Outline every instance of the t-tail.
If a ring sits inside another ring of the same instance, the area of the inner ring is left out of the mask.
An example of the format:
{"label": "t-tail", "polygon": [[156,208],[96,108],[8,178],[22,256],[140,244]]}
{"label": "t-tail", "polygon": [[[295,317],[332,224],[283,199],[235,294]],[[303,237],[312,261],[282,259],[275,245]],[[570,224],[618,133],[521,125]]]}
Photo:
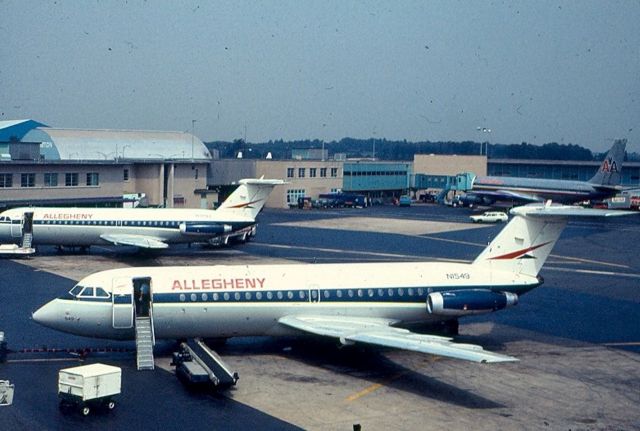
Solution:
{"label": "t-tail", "polygon": [[513,208],[510,213],[515,216],[474,261],[472,265],[482,265],[493,271],[507,271],[533,277],[537,276],[561,234],[568,220],[573,218],[594,217],[609,217],[633,214],[636,212],[593,209],[572,206],[547,204],[534,204]]}
{"label": "t-tail", "polygon": [[239,181],[239,185],[235,191],[225,200],[216,211],[225,212],[255,219],[255,218],[264,206],[271,192],[275,186],[285,184],[284,180],[276,179],[267,179],[262,178],[258,179],[243,179]]}
{"label": "t-tail", "polygon": [[612,147],[607,154],[596,174],[589,180],[589,183],[600,186],[616,186],[620,184],[621,180],[621,171],[625,153],[626,139],[622,139],[615,141]]}

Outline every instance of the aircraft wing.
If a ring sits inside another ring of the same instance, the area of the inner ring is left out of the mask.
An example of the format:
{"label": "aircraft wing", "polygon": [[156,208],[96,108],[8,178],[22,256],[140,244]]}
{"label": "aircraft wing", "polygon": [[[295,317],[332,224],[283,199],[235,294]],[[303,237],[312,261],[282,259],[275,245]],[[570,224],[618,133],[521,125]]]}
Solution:
{"label": "aircraft wing", "polygon": [[104,234],[99,237],[104,240],[116,245],[124,245],[133,246],[141,248],[154,249],[163,249],[168,248],[168,244],[162,241],[152,237],[142,235],[126,234]]}
{"label": "aircraft wing", "polygon": [[481,346],[469,344],[454,343],[451,338],[439,336],[414,333],[408,330],[391,326],[398,321],[381,318],[366,318],[343,316],[297,316],[291,315],[279,318],[279,323],[308,333],[337,338],[341,343],[346,345],[358,342],[414,351],[482,363],[518,361],[516,358],[486,351]]}

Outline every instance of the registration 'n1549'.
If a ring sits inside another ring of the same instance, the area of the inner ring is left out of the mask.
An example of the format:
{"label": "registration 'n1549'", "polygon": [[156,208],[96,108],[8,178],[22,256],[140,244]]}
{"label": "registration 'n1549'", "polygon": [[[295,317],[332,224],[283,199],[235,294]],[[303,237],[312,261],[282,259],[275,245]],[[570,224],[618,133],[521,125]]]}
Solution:
{"label": "registration 'n1549'", "polygon": [[446,274],[446,278],[450,280],[466,280],[470,279],[470,274],[465,272],[460,272],[462,273],[448,273]]}

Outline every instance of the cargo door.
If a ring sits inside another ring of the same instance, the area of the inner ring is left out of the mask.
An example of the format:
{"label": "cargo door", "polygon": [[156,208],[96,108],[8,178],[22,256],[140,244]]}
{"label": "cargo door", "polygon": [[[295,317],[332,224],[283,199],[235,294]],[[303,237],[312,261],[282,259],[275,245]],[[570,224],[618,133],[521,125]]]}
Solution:
{"label": "cargo door", "polygon": [[120,329],[133,328],[133,322],[134,305],[133,298],[133,284],[131,278],[123,277],[120,277],[113,279],[112,290],[112,301],[113,323],[113,327]]}

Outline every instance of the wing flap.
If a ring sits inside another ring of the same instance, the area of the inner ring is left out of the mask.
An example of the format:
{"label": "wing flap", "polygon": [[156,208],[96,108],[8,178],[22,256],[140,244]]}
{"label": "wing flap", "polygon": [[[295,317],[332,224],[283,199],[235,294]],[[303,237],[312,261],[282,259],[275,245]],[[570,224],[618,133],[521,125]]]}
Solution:
{"label": "wing flap", "polygon": [[154,249],[164,249],[168,248],[168,244],[158,239],[151,237],[142,235],[120,234],[104,234],[100,236],[100,238],[115,245],[124,245],[133,246],[141,248]]}
{"label": "wing flap", "polygon": [[389,326],[398,322],[390,319],[376,318],[362,318],[342,316],[286,316],[279,319],[281,324],[309,333],[337,338],[344,344],[352,344],[357,342],[414,351],[482,363],[518,361],[513,357],[486,351],[480,346],[471,344],[454,343],[451,338],[440,336],[414,333],[405,329]]}

